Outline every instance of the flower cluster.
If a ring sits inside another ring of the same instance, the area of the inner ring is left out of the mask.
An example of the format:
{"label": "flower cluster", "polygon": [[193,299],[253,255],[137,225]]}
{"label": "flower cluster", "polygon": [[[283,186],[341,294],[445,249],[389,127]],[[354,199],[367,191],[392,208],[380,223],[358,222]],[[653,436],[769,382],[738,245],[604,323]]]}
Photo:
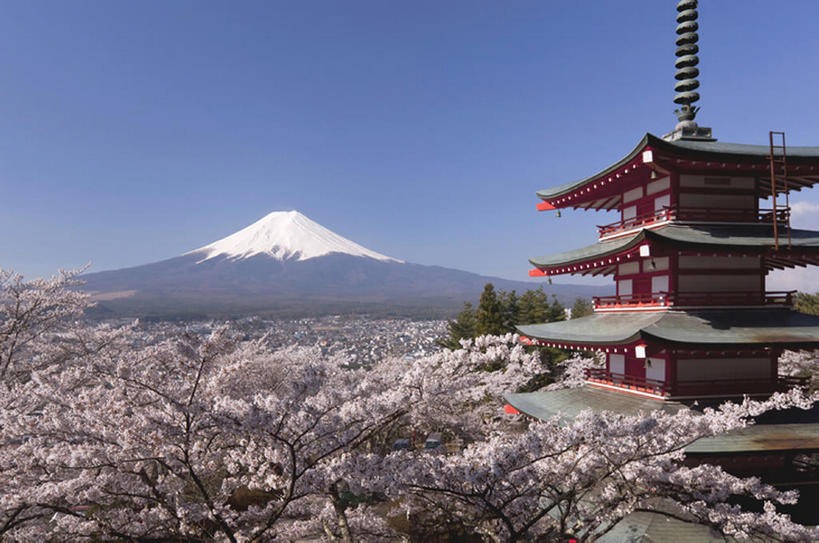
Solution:
{"label": "flower cluster", "polygon": [[[455,351],[445,350],[419,359],[389,358],[369,368],[356,368],[345,355],[326,356],[314,348],[268,349],[264,340],[244,341],[226,325],[205,337],[190,332],[153,342],[133,326],[115,328],[73,320],[88,303],[86,296],[71,290],[73,274],[30,284],[10,273],[0,274],[0,362],[0,538],[11,541],[60,540],[117,540],[260,541],[305,538],[351,541],[407,539],[427,525],[495,541],[533,540],[537,537],[595,539],[633,511],[651,510],[706,524],[731,535],[805,541],[816,535],[776,511],[776,504],[794,502],[795,494],[777,491],[755,479],[740,479],[712,466],[687,466],[682,462],[684,447],[696,439],[743,427],[750,417],[768,409],[810,404],[798,392],[703,412],[651,413],[635,416],[585,412],[568,424],[557,419],[531,423],[502,415],[502,394],[522,385],[544,370],[537,354],[525,351],[515,335],[476,338]],[[440,431],[458,450],[391,450],[396,437]],[[765,504],[761,513],[748,512],[728,502],[735,495],[747,495]]]}

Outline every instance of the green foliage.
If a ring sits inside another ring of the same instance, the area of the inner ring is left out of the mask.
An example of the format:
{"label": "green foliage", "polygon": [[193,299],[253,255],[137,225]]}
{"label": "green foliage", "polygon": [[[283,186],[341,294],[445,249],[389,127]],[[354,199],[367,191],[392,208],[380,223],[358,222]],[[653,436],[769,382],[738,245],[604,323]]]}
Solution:
{"label": "green foliage", "polygon": [[[563,306],[553,294],[551,299],[541,288],[528,290],[519,297],[514,290],[508,293],[502,290],[495,290],[493,284],[489,283],[485,285],[477,310],[467,302],[454,320],[448,322],[448,336],[439,340],[438,344],[446,348],[454,350],[461,348],[460,340],[473,338],[485,334],[497,335],[517,332],[515,325],[532,324],[565,320],[566,314]],[[517,392],[524,392],[538,390],[553,380],[554,369],[558,363],[567,358],[567,353],[557,348],[533,346],[526,349],[538,351],[545,366],[542,374],[535,376]],[[576,309],[582,301],[591,310],[590,302],[579,298],[575,303]],[[488,372],[498,368],[482,368]]]}
{"label": "green foliage", "polygon": [[519,312],[519,301],[515,290],[510,291],[512,292],[506,293],[503,291],[499,291],[499,298],[501,305],[501,312],[503,325],[503,329],[507,331],[515,331],[515,326],[520,323],[518,322]]}
{"label": "green foliage", "polygon": [[438,341],[438,345],[453,350],[459,349],[461,346],[459,342],[462,339],[468,339],[476,337],[476,313],[471,303],[466,302],[463,309],[457,316],[455,320],[447,322],[448,328],[448,336]]}
{"label": "green foliage", "polygon": [[588,300],[583,298],[577,297],[572,307],[571,312],[571,318],[574,319],[589,315],[593,313],[593,308],[592,303]]}
{"label": "green foliage", "polygon": [[803,292],[799,292],[795,295],[794,304],[794,309],[800,312],[815,315],[819,315],[819,293],[813,294],[813,295]]}
{"label": "green foliage", "polygon": [[528,290],[519,298],[518,324],[532,324],[565,320],[565,309],[553,294],[551,303],[547,294],[543,291],[542,287],[534,290]]}
{"label": "green foliage", "polygon": [[[485,286],[476,311],[470,303],[466,303],[463,310],[458,314],[455,320],[448,322],[448,336],[438,342],[441,346],[452,349],[460,348],[459,340],[471,338],[486,334],[498,335],[517,332],[515,325],[558,321],[566,319],[563,305],[553,295],[551,301],[542,288],[528,290],[519,297],[514,290],[508,293],[502,290],[495,290],[493,284],[489,283]],[[550,358],[566,357],[559,350],[551,349]]]}
{"label": "green foliage", "polygon": [[[497,293],[495,292],[494,287],[491,283],[486,283],[478,305],[475,330],[475,336],[488,335],[500,335],[508,332],[504,327],[502,306]],[[504,294],[500,295],[505,298]]]}

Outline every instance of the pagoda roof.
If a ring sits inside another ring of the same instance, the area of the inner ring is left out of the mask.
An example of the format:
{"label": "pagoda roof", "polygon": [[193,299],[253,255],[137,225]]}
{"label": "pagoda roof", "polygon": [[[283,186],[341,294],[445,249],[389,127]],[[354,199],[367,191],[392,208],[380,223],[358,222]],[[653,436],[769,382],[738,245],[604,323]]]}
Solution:
{"label": "pagoda roof", "polygon": [[[584,207],[612,209],[618,200],[611,194],[612,180],[617,184],[627,184],[630,180],[639,179],[643,182],[647,180],[648,162],[688,169],[710,168],[715,175],[752,175],[760,177],[760,186],[764,186],[765,174],[770,184],[770,177],[766,170],[770,149],[768,145],[756,145],[709,141],[683,140],[667,141],[648,132],[632,151],[619,161],[597,173],[586,178],[537,191],[537,196],[557,207]],[[812,185],[819,181],[819,146],[788,146],[786,151],[789,168],[790,186],[779,185],[778,191],[795,190]],[[645,160],[644,151],[652,151],[650,161]],[[566,196],[573,196],[567,202],[565,197],[559,202],[554,200]],[[814,166],[807,170],[803,167],[809,165]]]}
{"label": "pagoda roof", "polygon": [[[695,403],[645,398],[616,391],[587,386],[552,390],[544,390],[528,393],[511,393],[505,395],[506,401],[522,413],[540,420],[546,420],[556,416],[565,421],[571,421],[581,412],[587,409],[595,411],[608,411],[627,416],[660,411],[670,414],[689,408],[701,410],[707,407],[716,407],[725,400],[702,400]],[[790,409],[765,413],[759,417],[756,424],[715,436],[699,439],[685,449],[686,454],[695,455],[737,454],[755,452],[791,450],[819,451],[819,410],[813,408],[809,410]]]}
{"label": "pagoda roof", "polygon": [[[668,224],[650,229],[643,229],[631,236],[598,242],[592,245],[578,249],[552,255],[532,258],[530,262],[539,269],[544,270],[548,269],[551,274],[583,272],[579,269],[560,269],[561,266],[575,266],[580,263],[589,263],[588,268],[608,267],[607,274],[613,271],[614,262],[588,262],[599,258],[624,255],[634,250],[645,241],[656,241],[677,247],[695,250],[723,250],[730,249],[755,253],[771,250],[775,243],[772,226],[764,224],[734,225],[715,224],[707,225],[693,225]],[[791,229],[792,247],[799,253],[819,250],[819,232],[815,231]],[[787,251],[781,251],[776,254],[776,261],[785,266],[795,266]],[[787,238],[785,233],[779,233],[781,246]]]}
{"label": "pagoda roof", "polygon": [[660,512],[638,511],[627,515],[609,531],[595,540],[599,543],[621,543],[625,541],[636,542],[673,541],[677,543],[735,543],[742,541],[729,536],[724,536],[705,525],[678,519]]}
{"label": "pagoda roof", "polygon": [[516,327],[524,336],[559,345],[605,346],[630,344],[640,339],[648,341],[703,347],[712,346],[746,346],[777,345],[792,348],[813,348],[819,346],[819,316],[803,314],[785,309],[773,309],[733,310],[669,311],[636,313],[632,312],[602,312],[572,320],[520,326]]}
{"label": "pagoda roof", "polygon": [[546,420],[559,415],[563,420],[573,420],[582,410],[589,409],[596,411],[604,410],[626,415],[635,415],[641,412],[646,413],[659,410],[672,414],[688,407],[680,402],[647,398],[595,387],[583,386],[582,387],[551,390],[544,390],[528,393],[509,393],[504,396],[507,402],[526,415],[542,420]]}
{"label": "pagoda roof", "polygon": [[819,423],[805,423],[803,424],[758,424],[712,437],[702,438],[686,448],[686,454],[698,454],[702,455],[764,451],[789,450],[797,449],[819,451]]}

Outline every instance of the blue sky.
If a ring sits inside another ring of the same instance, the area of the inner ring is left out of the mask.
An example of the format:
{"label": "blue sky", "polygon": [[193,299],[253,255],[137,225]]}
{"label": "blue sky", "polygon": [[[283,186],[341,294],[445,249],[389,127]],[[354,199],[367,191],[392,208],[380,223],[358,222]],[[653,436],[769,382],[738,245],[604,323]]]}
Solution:
{"label": "blue sky", "polygon": [[[95,272],[170,258],[230,234],[274,210],[297,209],[319,223],[375,251],[416,263],[441,265],[510,278],[526,278],[528,257],[562,251],[595,242],[595,225],[615,221],[612,214],[576,211],[559,218],[535,211],[535,190],[586,176],[623,157],[647,131],[660,135],[673,128],[675,1],[577,2],[239,2],[42,2],[4,2],[0,28],[0,218],[0,265],[33,277],[92,262]],[[819,145],[817,95],[819,84],[819,2],[815,1],[704,0],[700,3],[701,121],[722,141],[765,144],[769,129],[785,130],[791,145]],[[819,189],[794,196],[802,209],[794,224],[819,228]],[[816,274],[801,274],[799,288],[817,290]]]}

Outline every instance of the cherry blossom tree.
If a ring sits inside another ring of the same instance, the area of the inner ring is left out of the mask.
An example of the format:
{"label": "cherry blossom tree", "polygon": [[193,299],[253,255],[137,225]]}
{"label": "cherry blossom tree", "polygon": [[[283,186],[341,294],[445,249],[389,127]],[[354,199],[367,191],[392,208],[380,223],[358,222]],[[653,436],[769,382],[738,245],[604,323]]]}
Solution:
{"label": "cherry blossom tree", "polygon": [[347,479],[338,459],[373,449],[379,435],[398,425],[446,423],[454,417],[449,406],[470,404],[475,408],[466,420],[479,429],[487,416],[499,413],[500,404],[489,405],[487,398],[528,378],[539,366],[536,356],[526,354],[513,337],[476,341],[471,347],[411,362],[394,358],[370,370],[352,368],[348,358],[326,358],[316,349],[286,349],[270,353],[262,341],[240,342],[223,326],[206,339],[193,334],[141,348],[127,336],[135,330],[77,326],[69,332],[52,335],[37,354],[43,361],[30,371],[28,379],[9,383],[0,415],[2,488],[0,532],[16,540],[109,537],[140,540],[162,539],[252,541],[315,534],[319,521],[322,531],[350,541],[353,533],[382,539],[392,532],[351,490],[364,488]]}
{"label": "cherry blossom tree", "polygon": [[48,334],[66,326],[67,318],[79,316],[88,305],[88,295],[70,288],[80,283],[75,277],[85,269],[69,271],[60,271],[60,274],[49,279],[36,279],[29,281],[24,281],[22,276],[10,270],[0,269],[0,383],[24,376],[33,364],[38,362],[39,349],[48,341]]}
{"label": "cherry blossom tree", "polygon": [[808,388],[815,390],[819,389],[819,351],[805,350],[801,351],[785,350],[779,358],[778,362],[780,374],[790,376],[806,379]]}
{"label": "cherry blossom tree", "polygon": [[[455,519],[491,541],[566,540],[591,541],[605,534],[632,511],[653,511],[687,521],[709,525],[720,531],[740,538],[759,537],[765,540],[809,541],[819,535],[777,513],[774,505],[795,503],[797,493],[781,492],[755,478],[740,479],[710,465],[690,467],[683,464],[683,448],[697,439],[745,426],[750,416],[772,408],[811,405],[797,390],[760,402],[745,401],[742,405],[729,404],[701,414],[688,410],[672,415],[662,412],[631,416],[602,412],[585,411],[568,424],[556,418],[531,424],[526,432],[496,431],[486,440],[473,443],[457,456],[417,455],[413,463],[406,452],[389,456],[382,485],[393,490],[409,514],[440,516],[442,522]],[[739,495],[763,501],[764,513],[752,514],[728,502]]]}
{"label": "cherry blossom tree", "polygon": [[[369,368],[357,368],[347,356],[324,356],[317,348],[268,349],[265,340],[242,341],[225,325],[206,337],[190,332],[159,341],[143,335],[137,325],[115,328],[76,321],[88,298],[71,290],[73,275],[37,283],[6,274],[0,322],[6,371],[0,403],[0,537],[10,540],[263,541],[317,537],[348,542],[414,538],[389,517],[391,513],[445,524],[495,541],[569,537],[592,541],[632,511],[651,510],[710,525],[728,534],[803,541],[815,535],[776,512],[774,504],[793,502],[796,494],[779,492],[753,479],[737,479],[712,466],[689,467],[683,463],[683,447],[698,438],[738,428],[761,410],[808,403],[795,392],[766,401],[727,405],[715,411],[629,416],[586,412],[569,424],[560,421],[526,422],[502,415],[503,393],[516,390],[544,370],[536,352],[528,354],[513,335],[463,341],[462,348],[412,360],[389,358]],[[390,439],[413,430],[442,432],[464,444],[457,452],[390,451]],[[728,502],[735,495],[749,495],[764,502],[763,513],[750,513]]]}

